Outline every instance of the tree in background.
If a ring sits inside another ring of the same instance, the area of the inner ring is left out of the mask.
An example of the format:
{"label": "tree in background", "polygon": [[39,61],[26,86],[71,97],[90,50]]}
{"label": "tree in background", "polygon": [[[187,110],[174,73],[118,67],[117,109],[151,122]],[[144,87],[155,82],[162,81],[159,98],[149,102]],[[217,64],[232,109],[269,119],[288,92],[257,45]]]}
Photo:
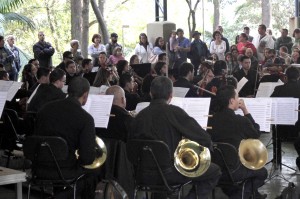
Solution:
{"label": "tree in background", "polygon": [[15,21],[32,29],[36,28],[35,27],[35,25],[33,21],[27,17],[23,15],[13,12],[10,11],[15,10],[16,10],[18,6],[20,6],[23,2],[23,0],[1,0],[0,3],[0,34],[4,34],[4,27],[5,23],[12,21]]}
{"label": "tree in background", "polygon": [[192,35],[195,30],[196,26],[196,19],[195,15],[197,7],[200,1],[201,0],[197,0],[194,5],[193,7],[192,4],[192,0],[186,0],[187,3],[189,8],[188,24],[189,30],[189,36],[190,34],[189,38],[190,40],[192,39]]}

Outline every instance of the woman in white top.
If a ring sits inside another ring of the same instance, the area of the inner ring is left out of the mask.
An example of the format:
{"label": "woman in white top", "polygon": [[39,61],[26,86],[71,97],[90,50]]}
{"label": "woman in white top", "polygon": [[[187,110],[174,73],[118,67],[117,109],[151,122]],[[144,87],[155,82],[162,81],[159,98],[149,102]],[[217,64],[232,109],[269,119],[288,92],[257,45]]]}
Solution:
{"label": "woman in white top", "polygon": [[90,45],[88,48],[88,53],[92,58],[94,64],[95,58],[96,60],[99,56],[100,52],[105,52],[106,54],[106,49],[105,45],[101,44],[101,35],[99,34],[94,34],[92,38],[92,42],[95,44]]}
{"label": "woman in white top", "polygon": [[217,54],[219,60],[225,60],[225,56],[224,54],[226,50],[226,45],[225,41],[222,40],[222,37],[220,32],[219,31],[215,31],[213,34],[214,41],[211,42],[210,47],[210,53],[213,54]]}
{"label": "woman in white top", "polygon": [[138,56],[141,63],[149,63],[149,59],[152,53],[153,48],[152,44],[148,42],[147,35],[145,33],[141,33],[139,36],[139,38],[140,42],[136,45],[135,50],[135,54]]}

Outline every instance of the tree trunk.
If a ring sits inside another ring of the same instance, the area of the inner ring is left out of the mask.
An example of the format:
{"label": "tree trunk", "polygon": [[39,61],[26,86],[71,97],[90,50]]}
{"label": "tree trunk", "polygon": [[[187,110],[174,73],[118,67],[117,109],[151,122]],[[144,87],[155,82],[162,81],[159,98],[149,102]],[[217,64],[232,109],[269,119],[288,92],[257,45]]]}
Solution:
{"label": "tree trunk", "polygon": [[190,41],[192,39],[192,35],[195,30],[196,26],[196,20],[195,13],[198,5],[200,1],[201,0],[197,0],[193,8],[192,5],[192,0],[186,0],[187,3],[189,7],[189,13],[188,20],[189,32],[190,38],[189,36]]}
{"label": "tree trunk", "polygon": [[[98,0],[98,5],[100,12],[100,14],[101,12],[103,17],[104,15],[104,10],[105,0]],[[100,24],[98,24],[98,30],[101,35],[103,34],[101,28]]]}
{"label": "tree trunk", "polygon": [[261,0],[262,14],[262,24],[266,25],[266,27],[270,27],[271,17],[271,5],[270,0]]}
{"label": "tree trunk", "polygon": [[70,1],[71,5],[71,39],[75,39],[81,41],[82,36],[81,33],[81,15],[77,13],[81,13],[82,11],[82,7],[81,0],[72,0]]}
{"label": "tree trunk", "polygon": [[217,27],[220,23],[220,0],[213,0],[214,8],[214,13],[213,28],[213,33],[217,28]]}
{"label": "tree trunk", "polygon": [[105,44],[109,42],[109,39],[107,27],[103,18],[103,16],[98,7],[97,4],[96,0],[90,0],[91,4],[92,7],[95,15],[100,26],[102,31],[101,30],[102,34],[102,43]]}
{"label": "tree trunk", "polygon": [[88,57],[88,51],[87,51],[89,43],[89,0],[83,0],[82,15],[82,34],[81,47],[81,51],[84,58]]}

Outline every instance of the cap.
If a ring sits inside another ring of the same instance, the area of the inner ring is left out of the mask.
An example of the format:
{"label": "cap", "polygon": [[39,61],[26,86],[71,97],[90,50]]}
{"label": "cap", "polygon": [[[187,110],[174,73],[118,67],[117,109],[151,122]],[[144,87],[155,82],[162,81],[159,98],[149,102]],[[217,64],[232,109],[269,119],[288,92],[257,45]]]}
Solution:
{"label": "cap", "polygon": [[197,35],[200,35],[201,37],[201,33],[197,31],[194,31],[193,35],[191,36],[194,37]]}
{"label": "cap", "polygon": [[178,33],[179,32],[184,32],[183,29],[179,28],[176,30],[177,35]]}
{"label": "cap", "polygon": [[117,37],[119,36],[115,33],[111,33],[111,37]]}

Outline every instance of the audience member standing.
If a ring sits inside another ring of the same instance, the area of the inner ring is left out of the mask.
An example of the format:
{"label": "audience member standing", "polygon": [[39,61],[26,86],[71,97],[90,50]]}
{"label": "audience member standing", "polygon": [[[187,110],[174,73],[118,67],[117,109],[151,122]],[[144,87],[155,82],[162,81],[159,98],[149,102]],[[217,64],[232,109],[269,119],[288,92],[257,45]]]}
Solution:
{"label": "audience member standing", "polygon": [[55,50],[51,45],[49,42],[45,42],[45,35],[44,33],[40,31],[38,34],[38,38],[39,40],[33,47],[34,58],[35,58],[38,60],[41,67],[48,67],[48,68],[52,67],[52,57],[55,51]]}
{"label": "audience member standing", "polygon": [[285,46],[288,48],[288,53],[291,53],[291,49],[293,45],[293,43],[292,38],[288,36],[288,30],[286,29],[282,29],[281,32],[281,37],[280,37],[276,40],[275,47],[276,50],[279,51],[280,47]]}
{"label": "audience member standing", "polygon": [[[9,79],[15,81],[18,79],[18,74],[21,68],[20,57],[20,52],[19,48],[18,48],[14,45],[15,41],[15,37],[13,35],[9,35],[8,37],[7,35],[7,48],[14,54],[13,69],[11,76],[13,78]],[[15,72],[15,74],[12,73]]]}
{"label": "audience member standing", "polygon": [[2,64],[3,65],[5,70],[8,72],[10,81],[11,80],[14,80],[14,78],[17,72],[15,67],[14,66],[13,62],[14,60],[14,55],[9,49],[4,46],[4,37],[2,36],[0,36],[0,64]]}
{"label": "audience member standing", "polygon": [[116,33],[112,33],[110,38],[111,40],[112,41],[107,44],[106,45],[106,49],[107,57],[108,57],[113,54],[113,49],[114,51],[115,47],[121,47],[122,50],[122,46],[118,43],[117,44],[118,40],[118,35]]}
{"label": "audience member standing", "polygon": [[220,32],[219,31],[215,31],[213,34],[213,39],[215,40],[211,42],[210,47],[210,53],[212,54],[216,54],[218,56],[218,60],[225,60],[225,55],[224,55],[226,51],[226,42],[222,40],[222,36]]}
{"label": "audience member standing", "polygon": [[149,63],[149,59],[152,53],[153,47],[151,43],[149,43],[147,36],[145,33],[141,33],[139,36],[139,43],[136,45],[135,50],[135,54],[138,55],[139,59],[141,63]]}

